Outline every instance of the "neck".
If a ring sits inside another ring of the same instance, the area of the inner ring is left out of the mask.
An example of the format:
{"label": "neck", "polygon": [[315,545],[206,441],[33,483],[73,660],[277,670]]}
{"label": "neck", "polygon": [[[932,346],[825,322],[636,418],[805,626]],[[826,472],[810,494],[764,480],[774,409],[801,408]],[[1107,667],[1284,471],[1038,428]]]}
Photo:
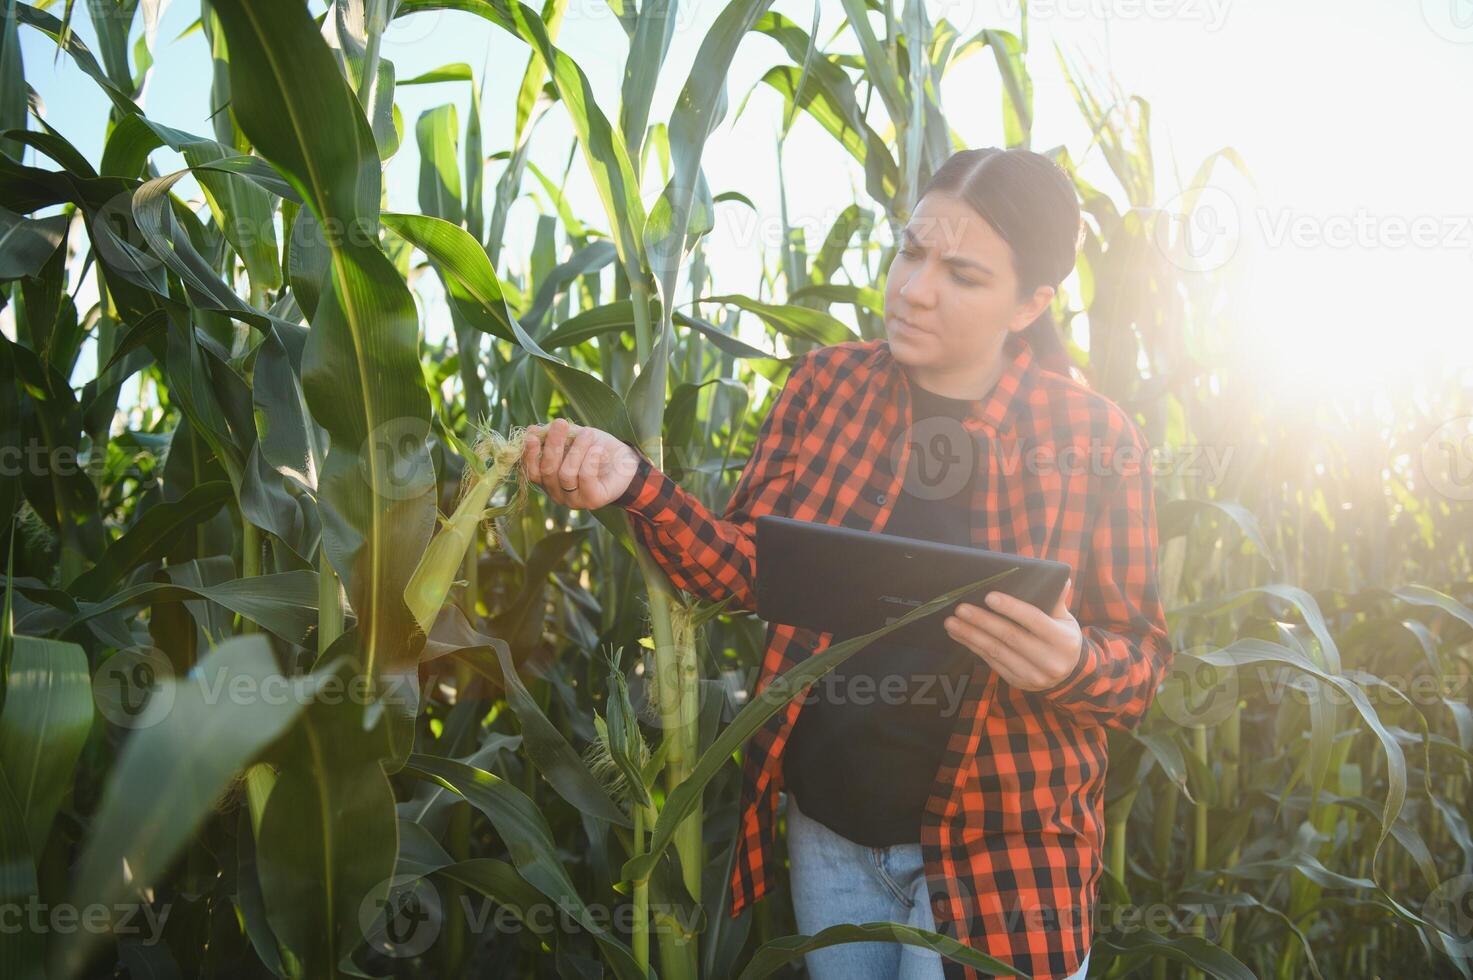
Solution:
{"label": "neck", "polygon": [[1001,376],[1005,366],[1004,348],[1000,346],[987,361],[962,365],[954,368],[921,367],[904,365],[904,369],[911,381],[933,394],[956,399],[980,400],[988,394]]}

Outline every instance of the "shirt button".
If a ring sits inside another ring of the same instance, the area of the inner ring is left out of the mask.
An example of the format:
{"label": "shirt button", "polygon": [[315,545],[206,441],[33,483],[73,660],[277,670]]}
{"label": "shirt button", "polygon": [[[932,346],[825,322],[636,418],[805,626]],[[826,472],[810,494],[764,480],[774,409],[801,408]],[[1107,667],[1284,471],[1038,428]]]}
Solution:
{"label": "shirt button", "polygon": [[887,500],[887,495],[883,493],[878,493],[875,498],[875,502],[879,505],[883,506]]}

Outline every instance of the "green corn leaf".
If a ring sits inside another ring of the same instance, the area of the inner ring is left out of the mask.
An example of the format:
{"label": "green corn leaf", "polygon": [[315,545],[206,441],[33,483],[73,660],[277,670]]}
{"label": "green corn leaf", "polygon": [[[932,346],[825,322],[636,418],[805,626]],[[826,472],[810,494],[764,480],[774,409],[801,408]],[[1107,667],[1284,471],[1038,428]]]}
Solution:
{"label": "green corn leaf", "polygon": [[1011,573],[1013,568],[942,594],[917,607],[895,621],[868,633],[832,645],[775,678],[744,707],[701,756],[690,776],[668,795],[654,829],[649,849],[645,853],[626,862],[621,875],[630,881],[648,877],[660,855],[673,839],[676,826],[700,799],[705,786],[729,760],[734,752],[770,718],[781,710],[812,683],[844,662],[855,653],[889,633],[913,621],[951,607],[958,599]]}
{"label": "green corn leaf", "polygon": [[233,496],[230,484],[224,481],[211,481],[191,488],[179,500],[159,503],[142,514],[128,531],[111,543],[99,562],[72,583],[69,589],[80,598],[98,601],[128,573],[143,563],[161,558],[173,545],[178,537],[216,514]]}
{"label": "green corn leaf", "polygon": [[[383,724],[365,731],[365,705],[352,696],[325,698],[307,708],[280,749],[283,762],[264,806],[257,842],[257,871],[271,929],[302,964],[308,977],[338,977],[340,961],[364,939],[364,910],[388,895],[398,851],[398,829],[393,792],[380,760],[388,745]],[[351,660],[345,659],[328,675],[346,679],[352,691]]]}
{"label": "green corn leaf", "polygon": [[551,831],[533,801],[515,787],[495,775],[452,760],[416,754],[410,756],[404,771],[422,775],[459,794],[489,818],[510,851],[517,870],[525,880],[593,936],[616,976],[624,980],[646,980],[646,973],[638,968],[628,947],[601,927],[592,917],[558,856]]}
{"label": "green corn leaf", "polygon": [[396,16],[436,10],[457,10],[478,15],[529,43],[551,70],[551,82],[568,111],[588,166],[614,232],[614,241],[622,265],[631,276],[641,274],[646,267],[643,238],[646,215],[627,145],[599,107],[591,84],[577,64],[553,44],[546,25],[533,9],[513,0],[402,0]]}
{"label": "green corn leaf", "polygon": [[[13,908],[23,908],[27,903],[39,901],[39,889],[35,870],[33,850],[29,844],[25,816],[21,805],[10,786],[5,768],[0,767],[0,901]],[[45,980],[43,933],[25,928],[12,928],[0,933],[0,966],[5,976],[23,980]]]}
{"label": "green corn leaf", "polygon": [[317,574],[302,570],[238,579],[209,586],[188,586],[176,583],[143,583],[120,590],[96,602],[77,602],[68,625],[77,625],[113,612],[134,611],[159,602],[184,602],[203,599],[217,603],[292,643],[303,644],[316,627],[317,599]]}
{"label": "green corn leaf", "polygon": [[1255,980],[1255,974],[1232,955],[1203,939],[1195,936],[1161,935],[1142,928],[1122,935],[1110,934],[1102,937],[1099,941],[1104,948],[1123,953],[1144,952],[1152,956],[1187,964],[1218,980]]}
{"label": "green corn leaf", "polygon": [[456,289],[466,300],[460,307],[470,317],[476,303],[481,307],[480,325],[503,324],[522,348],[543,364],[569,402],[574,406],[582,423],[598,427],[631,444],[637,443],[624,401],[602,380],[545,351],[520,325],[506,306],[499,282],[484,251],[464,229],[431,217],[396,214],[384,215],[386,225],[420,249],[442,269],[447,283],[457,283]]}
{"label": "green corn leaf", "polygon": [[868,6],[865,0],[841,0],[850,27],[859,43],[864,61],[866,79],[878,92],[893,124],[898,128],[904,126],[908,116],[898,67],[875,35],[868,17]]}
{"label": "green corn leaf", "polygon": [[36,275],[47,260],[55,254],[70,221],[66,215],[35,219],[28,218],[0,208],[0,281],[8,281]]}
{"label": "green corn leaf", "polygon": [[646,250],[664,303],[672,306],[677,273],[689,245],[688,234],[701,179],[701,160],[706,142],[726,115],[726,77],[739,44],[771,4],[771,0],[738,0],[725,6],[703,40],[686,83],[679,97],[668,127],[672,170],[670,180],[652,211],[644,233]]}
{"label": "green corn leaf", "polygon": [[87,659],[83,649],[75,644],[26,636],[15,636],[6,678],[4,710],[0,714],[0,765],[23,821],[23,843],[29,841],[29,854],[38,856],[44,848],[55,814],[71,787],[73,771],[93,722],[92,692]]}
{"label": "green corn leaf", "polygon": [[291,0],[221,0],[215,6],[232,53],[231,80],[234,113],[253,144],[294,185],[327,233],[332,260],[331,287],[321,295],[303,358],[301,383],[314,418],[330,435],[330,451],[318,481],[324,548],[345,584],[360,627],[366,671],[375,676],[381,664],[409,662],[413,622],[403,598],[404,586],[434,527],[433,477],[425,442],[429,429],[429,405],[418,362],[418,321],[415,303],[398,271],[376,244],[381,177],[377,146],[367,120],[305,8]]}
{"label": "green corn leaf", "polygon": [[1358,685],[1348,679],[1328,673],[1303,654],[1284,646],[1256,639],[1242,639],[1221,649],[1200,655],[1203,661],[1220,666],[1242,666],[1260,663],[1279,664],[1290,667],[1340,692],[1355,709],[1380,742],[1387,761],[1387,793],[1382,812],[1382,825],[1375,850],[1379,851],[1401,811],[1406,799],[1408,779],[1408,766],[1399,742],[1383,723],[1375,708]]}
{"label": "green corn leaf", "polygon": [[838,140],[840,144],[865,170],[867,192],[893,212],[900,180],[898,167],[883,138],[865,122],[851,87],[836,88],[826,85],[820,75],[803,80],[801,68],[781,65],[765,73],[761,81],[781,93],[787,102],[794,102]]}
{"label": "green corn leaf", "polygon": [[1169,611],[1170,618],[1174,619],[1195,616],[1207,616],[1220,614],[1264,596],[1277,598],[1295,607],[1303,617],[1307,626],[1318,642],[1324,666],[1330,673],[1340,674],[1341,666],[1339,652],[1318,604],[1311,594],[1302,588],[1285,584],[1271,584],[1244,589],[1224,595],[1198,601]]}
{"label": "green corn leaf", "polygon": [[635,17],[635,27],[626,61],[620,101],[620,130],[631,157],[640,157],[651,105],[659,75],[669,48],[677,19],[677,0],[646,0],[640,4]]}
{"label": "green corn leaf", "polygon": [[729,304],[755,314],[779,333],[825,345],[830,345],[858,339],[850,328],[829,314],[808,308],[789,305],[764,303],[745,296],[733,295],[702,296],[697,302]]}
{"label": "green corn leaf", "polygon": [[428,110],[421,115],[416,128],[420,156],[419,205],[424,213],[458,225],[464,220],[458,142],[458,121],[456,108],[453,102]]}
{"label": "green corn leaf", "polygon": [[381,217],[385,227],[421,250],[440,273],[450,298],[467,322],[477,329],[506,340],[516,340],[510,324],[513,318],[487,252],[468,232],[447,221],[433,216],[402,213],[384,213]]}
{"label": "green corn leaf", "polygon": [[[291,696],[263,697],[280,673],[267,641],[259,635],[228,640],[203,658],[189,677],[163,681],[151,698],[163,699],[160,719],[131,733],[107,783],[83,853],[71,896],[78,908],[94,902],[112,907],[137,890],[153,887],[185,847],[239,772],[290,726],[310,697],[320,678],[290,679],[282,689]],[[103,935],[89,930],[55,947],[55,976],[76,976]]]}
{"label": "green corn leaf", "polygon": [[[501,638],[478,636],[483,645],[462,650],[457,655],[488,679],[504,687],[508,705],[517,716],[529,758],[559,794],[581,811],[597,819],[626,827],[632,826],[632,821],[607,794],[569,743],[542,711],[521,680],[511,656],[510,646]],[[495,654],[494,664],[486,655],[488,651]]]}

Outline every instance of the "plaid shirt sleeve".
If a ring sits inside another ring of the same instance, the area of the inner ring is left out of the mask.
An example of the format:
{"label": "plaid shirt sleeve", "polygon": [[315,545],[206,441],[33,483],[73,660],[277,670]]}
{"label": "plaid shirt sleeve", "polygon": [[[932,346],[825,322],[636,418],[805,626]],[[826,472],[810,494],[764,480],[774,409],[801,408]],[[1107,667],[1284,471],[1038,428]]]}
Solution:
{"label": "plaid shirt sleeve", "polygon": [[734,595],[730,610],[755,610],[755,519],[764,513],[784,513],[794,476],[800,437],[799,420],[810,398],[809,384],[813,369],[811,353],[798,361],[758,432],[755,448],[720,518],[658,468],[640,450],[637,470],[626,491],[611,503],[627,511],[634,534],[678,588],[712,602]]}
{"label": "plaid shirt sleeve", "polygon": [[1156,561],[1157,537],[1149,447],[1140,429],[1127,419],[1127,431],[1114,452],[1129,454],[1113,464],[1119,475],[1112,477],[1090,543],[1088,569],[1076,586],[1081,589],[1077,619],[1084,633],[1080,659],[1069,676],[1043,694],[1059,707],[1112,727],[1131,730],[1140,723],[1170,662],[1171,650],[1158,585]]}

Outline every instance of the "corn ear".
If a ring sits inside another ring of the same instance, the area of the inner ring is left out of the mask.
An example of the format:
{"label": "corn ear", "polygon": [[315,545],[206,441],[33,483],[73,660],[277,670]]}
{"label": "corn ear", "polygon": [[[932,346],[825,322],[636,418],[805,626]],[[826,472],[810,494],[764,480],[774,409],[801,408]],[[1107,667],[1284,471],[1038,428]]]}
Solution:
{"label": "corn ear", "polygon": [[446,601],[465,556],[486,513],[489,502],[496,489],[511,475],[517,477],[517,489],[506,507],[496,509],[499,514],[517,509],[525,499],[528,484],[518,465],[525,439],[525,427],[515,427],[509,436],[484,428],[469,454],[456,508],[431,541],[405,588],[405,600],[420,630],[427,634]]}

